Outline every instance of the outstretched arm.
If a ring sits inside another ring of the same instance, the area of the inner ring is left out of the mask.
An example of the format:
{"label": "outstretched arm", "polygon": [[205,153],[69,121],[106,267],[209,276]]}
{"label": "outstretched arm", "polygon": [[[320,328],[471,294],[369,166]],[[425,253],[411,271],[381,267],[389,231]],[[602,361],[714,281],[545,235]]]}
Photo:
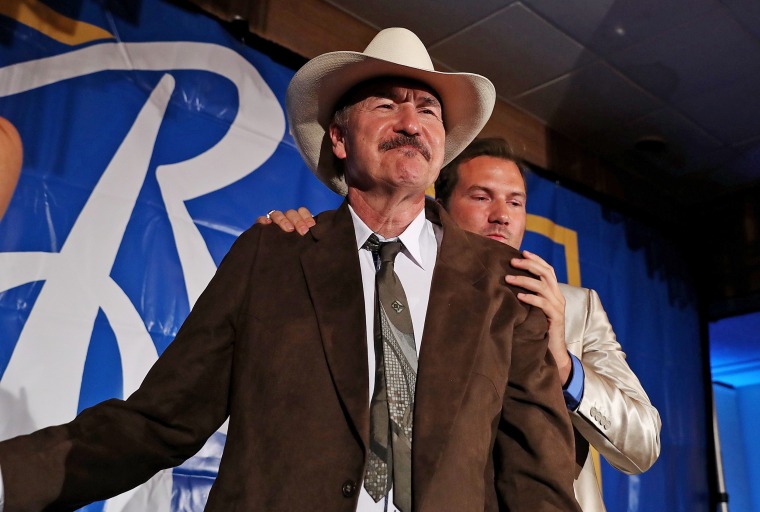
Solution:
{"label": "outstretched arm", "polygon": [[31,434],[0,442],[0,460],[5,493],[5,511],[52,510],[74,510],[90,502],[104,499],[126,491],[147,480],[161,469],[178,465],[198,451],[206,440],[224,421],[229,413],[233,351],[247,299],[250,280],[239,277],[249,275],[257,253],[259,230],[250,230],[239,237],[172,342],[149,372],[139,389],[125,401],[112,399],[82,411],[72,422],[39,430]]}

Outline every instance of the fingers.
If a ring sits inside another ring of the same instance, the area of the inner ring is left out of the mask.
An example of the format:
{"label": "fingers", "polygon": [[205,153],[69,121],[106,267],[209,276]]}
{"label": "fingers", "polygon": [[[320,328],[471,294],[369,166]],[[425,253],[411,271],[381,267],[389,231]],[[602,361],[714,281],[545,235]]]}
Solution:
{"label": "fingers", "polygon": [[535,293],[539,293],[545,288],[545,284],[537,278],[527,276],[507,274],[505,278],[508,284],[529,290]]}
{"label": "fingers", "polygon": [[286,232],[292,232],[295,230],[295,226],[293,224],[283,212],[278,210],[272,210],[268,215],[269,219],[282,230]]}
{"label": "fingers", "polygon": [[543,310],[548,317],[558,322],[564,322],[565,299],[559,287],[553,267],[536,255],[524,250],[525,258],[514,258],[511,263],[516,268],[523,269],[535,275],[535,278],[521,275],[509,275],[505,277],[507,284],[523,288],[535,294],[518,294],[518,299],[528,304],[538,307]]}
{"label": "fingers", "polygon": [[535,293],[518,292],[516,296],[521,302],[541,309],[547,317],[548,325],[548,331],[549,347],[557,363],[563,382],[565,382],[569,373],[569,358],[566,352],[565,331],[565,299],[558,286],[554,289],[542,280],[524,276],[506,275],[505,280],[511,285],[520,287]]}
{"label": "fingers", "polygon": [[[555,310],[563,316],[564,316],[565,299],[555,279],[548,282],[542,278],[537,279],[527,276],[513,275],[509,274],[504,277],[508,284],[526,289],[536,294],[518,294],[518,298],[524,302],[541,307],[548,316],[551,310]],[[519,297],[519,295],[526,295],[526,301]]]}
{"label": "fingers", "polygon": [[308,223],[311,222],[310,226],[313,226],[315,223],[313,216],[313,215],[307,208],[302,206],[298,208],[297,212],[301,217],[304,221]]}
{"label": "fingers", "polygon": [[530,272],[539,277],[550,281],[552,280],[556,282],[556,275],[553,267],[540,257],[526,250],[522,252],[523,258],[513,258],[511,263],[515,268],[519,268]]}
{"label": "fingers", "polygon": [[265,216],[261,216],[257,218],[256,223],[265,225],[272,224],[277,225],[280,229],[286,232],[293,232],[294,230],[303,235],[308,232],[310,228],[314,226],[316,222],[308,209],[301,206],[298,210],[289,210],[284,212],[277,210],[272,210]]}
{"label": "fingers", "polygon": [[295,228],[299,234],[303,235],[310,230],[309,229],[315,225],[315,220],[308,209],[304,207],[301,207],[297,210],[289,210],[284,214],[290,222]]}
{"label": "fingers", "polygon": [[565,305],[563,296],[558,296],[552,293],[551,289],[537,279],[533,279],[528,277],[507,275],[505,280],[511,285],[520,287],[533,292],[531,293],[517,292],[517,298],[524,303],[537,307],[543,311],[549,319],[560,322],[564,322],[564,311]]}

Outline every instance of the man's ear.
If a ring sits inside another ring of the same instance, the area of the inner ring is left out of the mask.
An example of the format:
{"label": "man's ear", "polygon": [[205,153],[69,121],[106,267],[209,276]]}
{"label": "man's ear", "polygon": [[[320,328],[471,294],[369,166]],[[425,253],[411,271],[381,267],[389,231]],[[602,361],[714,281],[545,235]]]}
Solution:
{"label": "man's ear", "polygon": [[329,134],[332,146],[332,150],[337,159],[346,159],[345,138],[344,130],[334,122],[329,125]]}

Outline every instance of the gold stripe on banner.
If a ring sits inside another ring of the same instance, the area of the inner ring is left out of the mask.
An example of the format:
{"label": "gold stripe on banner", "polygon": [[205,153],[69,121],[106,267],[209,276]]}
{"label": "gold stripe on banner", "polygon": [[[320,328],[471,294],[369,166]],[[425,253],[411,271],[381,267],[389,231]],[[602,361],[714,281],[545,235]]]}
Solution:
{"label": "gold stripe on banner", "polygon": [[97,40],[115,38],[112,34],[94,25],[67,17],[54,10],[37,0],[1,0],[0,5],[0,14],[11,18],[38,31],[51,38],[63,44],[73,46]]}
{"label": "gold stripe on banner", "polygon": [[[537,215],[527,214],[526,229],[545,236],[564,247],[568,281],[569,285],[580,286],[581,284],[579,261],[579,251],[576,231],[558,225],[549,219]],[[596,476],[601,493],[602,486],[600,454],[593,446],[589,446],[591,453]]]}
{"label": "gold stripe on banner", "polygon": [[575,286],[580,286],[581,282],[579,265],[577,233],[573,230],[558,225],[549,219],[544,217],[528,214],[527,216],[526,229],[533,232],[543,235],[549,238],[554,242],[563,246],[565,251],[565,258],[567,273],[568,284]]}

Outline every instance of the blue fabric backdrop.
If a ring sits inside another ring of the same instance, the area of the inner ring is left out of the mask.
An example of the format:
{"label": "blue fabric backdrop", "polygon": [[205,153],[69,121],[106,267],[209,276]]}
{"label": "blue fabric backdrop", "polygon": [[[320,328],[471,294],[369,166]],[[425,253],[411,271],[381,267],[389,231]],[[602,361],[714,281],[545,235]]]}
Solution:
{"label": "blue fabric backdrop", "polygon": [[[5,0],[0,8],[0,114],[15,123],[26,146],[24,165],[18,188],[0,228],[0,439],[70,419],[80,410],[106,398],[127,396],[171,340],[203,286],[237,235],[267,210],[305,205],[315,212],[337,206],[341,199],[319,183],[303,164],[284,123],[284,93],[293,71],[238,43],[214,19],[160,0],[125,2],[47,0],[43,3]],[[555,264],[560,279],[598,290],[632,366],[663,418],[662,456],[644,476],[625,476],[603,463],[603,488],[609,511],[707,511],[707,469],[704,394],[698,320],[691,285],[673,248],[653,231],[533,173],[528,177],[530,223],[524,246]],[[126,496],[90,506],[86,510],[200,510],[217,468],[226,433],[223,427],[197,456]]]}

